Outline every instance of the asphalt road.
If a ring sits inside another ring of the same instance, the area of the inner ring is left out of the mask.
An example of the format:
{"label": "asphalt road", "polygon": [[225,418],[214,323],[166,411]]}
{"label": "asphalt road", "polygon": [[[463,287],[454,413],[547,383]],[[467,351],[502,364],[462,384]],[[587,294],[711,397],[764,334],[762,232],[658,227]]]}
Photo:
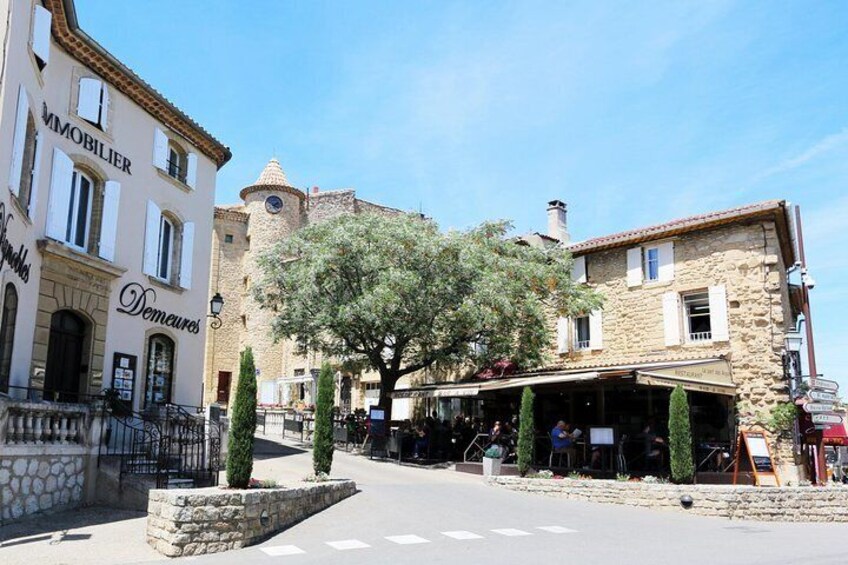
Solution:
{"label": "asphalt road", "polygon": [[[223,554],[182,559],[204,564],[253,563],[257,564],[358,563],[463,563],[505,564],[518,562],[600,564],[625,562],[629,564],[846,564],[848,558],[843,545],[848,528],[843,524],[789,524],[731,521],[675,513],[570,501],[485,486],[481,478],[443,470],[418,469],[341,453],[336,454],[332,475],[355,479],[361,492],[257,546]],[[310,470],[310,452],[262,442],[254,473],[257,478],[297,479],[305,476]]]}

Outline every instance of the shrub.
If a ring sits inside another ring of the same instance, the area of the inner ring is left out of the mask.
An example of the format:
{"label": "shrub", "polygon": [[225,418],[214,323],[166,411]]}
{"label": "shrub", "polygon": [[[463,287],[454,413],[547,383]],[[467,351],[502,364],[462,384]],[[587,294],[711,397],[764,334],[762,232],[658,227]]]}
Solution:
{"label": "shrub", "polygon": [[522,395],[519,417],[519,424],[517,454],[517,463],[519,472],[522,477],[526,475],[530,468],[533,462],[534,449],[535,443],[534,415],[533,410],[534,394],[530,387],[524,387]]}
{"label": "shrub", "polygon": [[631,478],[629,474],[623,473],[617,473],[616,477],[616,481],[621,482],[626,482],[630,481]]}
{"label": "shrub", "polygon": [[313,460],[313,468],[316,475],[324,474],[329,475],[331,469],[334,449],[333,436],[333,418],[334,396],[333,371],[328,363],[324,363],[318,377],[316,409],[314,419]]}
{"label": "shrub", "polygon": [[256,425],[257,390],[255,369],[252,351],[249,346],[241,354],[241,362],[239,379],[235,399],[232,410],[228,457],[227,462],[227,481],[231,488],[248,488],[251,476],[253,464],[253,458],[254,436]]}
{"label": "shrub", "polygon": [[669,410],[669,441],[671,476],[674,483],[691,483],[694,476],[694,463],[692,455],[692,442],[690,424],[690,412],[686,392],[679,384],[671,394]]}

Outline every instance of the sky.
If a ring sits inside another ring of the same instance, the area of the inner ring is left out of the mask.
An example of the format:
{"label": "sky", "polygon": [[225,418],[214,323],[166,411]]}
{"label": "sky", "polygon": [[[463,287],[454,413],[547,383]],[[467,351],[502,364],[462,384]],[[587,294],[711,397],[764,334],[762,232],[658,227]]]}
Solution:
{"label": "sky", "polygon": [[445,228],[464,228],[488,219],[512,219],[517,232],[546,230],[546,202],[557,197],[567,202],[570,235],[577,240],[766,199],[786,199],[801,205],[809,268],[816,282],[811,297],[819,373],[841,382],[843,396],[848,388],[848,113],[848,2],[537,2],[189,0],[76,0],[81,27],[233,150],[233,159],[218,174],[216,201],[237,203],[239,189],[252,183],[268,160],[276,155],[295,187],[355,188],[359,197],[390,206],[423,211]]}

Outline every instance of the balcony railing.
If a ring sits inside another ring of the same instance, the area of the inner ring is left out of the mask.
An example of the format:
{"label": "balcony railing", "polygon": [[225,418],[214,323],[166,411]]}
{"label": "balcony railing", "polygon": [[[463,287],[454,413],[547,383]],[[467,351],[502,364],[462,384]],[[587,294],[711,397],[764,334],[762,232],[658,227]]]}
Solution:
{"label": "balcony railing", "polygon": [[711,335],[711,331],[705,331],[701,332],[695,332],[689,333],[688,340],[690,342],[702,342],[709,341],[712,339]]}
{"label": "balcony railing", "polygon": [[167,174],[183,183],[187,182],[186,181],[186,172],[180,164],[169,159],[167,162]]}
{"label": "balcony railing", "polygon": [[590,341],[588,340],[577,340],[574,344],[574,349],[577,350],[584,350],[589,349],[590,345]]}

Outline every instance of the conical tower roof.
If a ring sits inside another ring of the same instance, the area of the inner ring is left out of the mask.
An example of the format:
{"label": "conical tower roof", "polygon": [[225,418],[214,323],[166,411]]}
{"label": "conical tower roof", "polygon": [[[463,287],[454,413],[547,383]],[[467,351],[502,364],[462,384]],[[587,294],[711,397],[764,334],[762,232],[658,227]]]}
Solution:
{"label": "conical tower roof", "polygon": [[278,190],[296,195],[302,199],[306,197],[304,193],[296,188],[291,186],[277,158],[272,158],[266,165],[253,185],[243,188],[240,193],[240,197],[244,200],[248,194],[261,190]]}

